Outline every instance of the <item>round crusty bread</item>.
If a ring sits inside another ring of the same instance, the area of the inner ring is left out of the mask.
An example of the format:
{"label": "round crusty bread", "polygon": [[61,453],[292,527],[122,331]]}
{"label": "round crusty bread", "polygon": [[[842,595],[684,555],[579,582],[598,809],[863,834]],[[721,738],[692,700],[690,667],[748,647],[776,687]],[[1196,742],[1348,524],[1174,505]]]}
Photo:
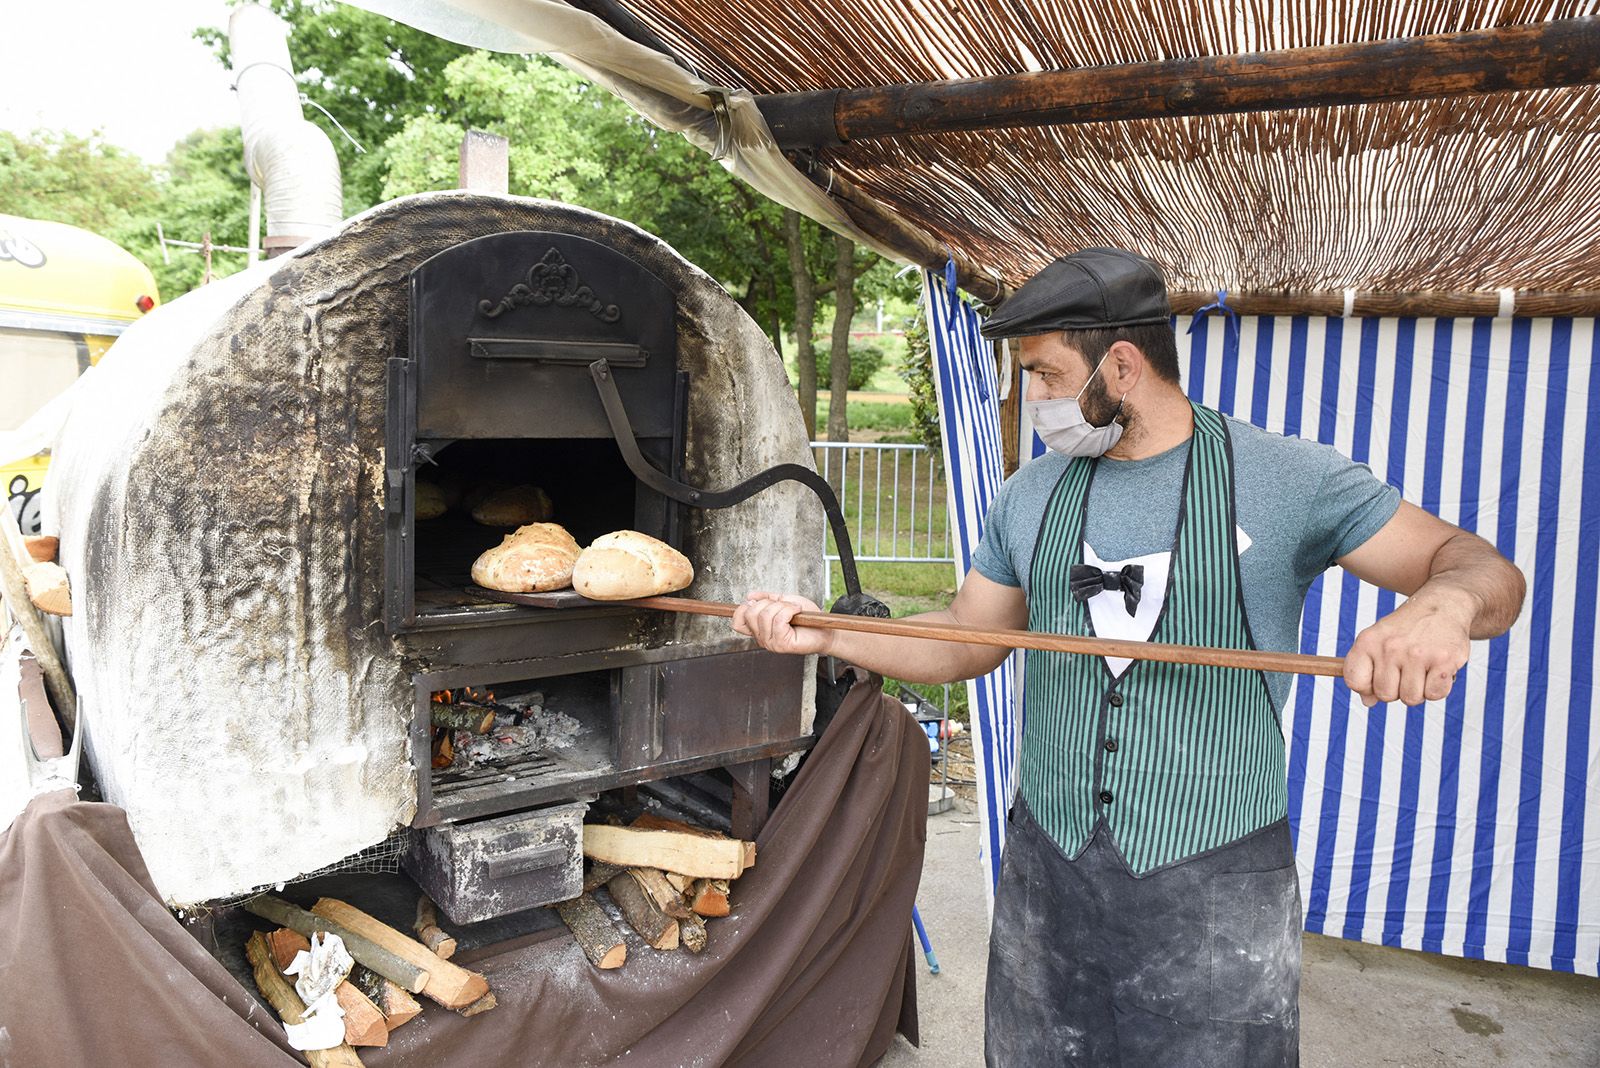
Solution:
{"label": "round crusty bread", "polygon": [[448,509],[446,496],[439,486],[434,483],[418,480],[415,485],[415,518],[419,520],[433,519],[443,515]]}
{"label": "round crusty bread", "polygon": [[658,595],[683,589],[692,583],[694,576],[693,567],[684,555],[660,540],[632,530],[624,530],[603,535],[582,551],[573,570],[572,582],[576,591],[586,597],[598,600],[615,600]]}
{"label": "round crusty bread", "polygon": [[515,593],[541,592],[563,588],[571,584],[574,566],[581,552],[578,544],[562,526],[550,523],[537,523],[524,526],[504,538],[501,544],[482,553],[471,569],[473,581],[486,588]]}
{"label": "round crusty bread", "polygon": [[485,526],[515,527],[547,521],[553,517],[553,506],[546,492],[540,487],[524,484],[500,490],[488,496],[471,509],[472,519]]}

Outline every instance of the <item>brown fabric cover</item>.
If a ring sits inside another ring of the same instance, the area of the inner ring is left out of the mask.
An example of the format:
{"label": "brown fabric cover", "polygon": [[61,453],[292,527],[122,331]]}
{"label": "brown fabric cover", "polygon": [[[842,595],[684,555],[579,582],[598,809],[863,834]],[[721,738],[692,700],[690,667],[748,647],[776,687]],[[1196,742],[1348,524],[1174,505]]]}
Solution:
{"label": "brown fabric cover", "polygon": [[[467,1019],[426,1001],[423,1017],[395,1031],[387,1048],[359,1051],[367,1066],[624,1065],[658,1068],[695,1064],[852,1066],[872,1064],[886,1051],[897,1028],[916,1041],[911,911],[920,874],[925,836],[928,748],[913,719],[873,681],[856,685],[758,839],[758,863],[732,886],[733,915],[709,924],[709,948],[701,955],[653,952],[629,932],[629,958],[621,970],[596,971],[564,933],[523,945],[495,946],[456,958],[487,975],[499,1008]],[[36,799],[0,841],[0,1062],[2,1068],[72,1068],[92,1064],[247,1067],[294,1065],[277,1024],[170,914],[156,896],[120,809],[58,793]]]}

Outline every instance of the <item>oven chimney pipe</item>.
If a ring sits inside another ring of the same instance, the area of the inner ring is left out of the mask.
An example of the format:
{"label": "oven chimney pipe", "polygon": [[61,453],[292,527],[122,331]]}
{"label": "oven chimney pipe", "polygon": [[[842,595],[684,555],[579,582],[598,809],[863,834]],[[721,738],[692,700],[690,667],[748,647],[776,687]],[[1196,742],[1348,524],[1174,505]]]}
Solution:
{"label": "oven chimney pipe", "polygon": [[239,96],[245,164],[253,183],[263,191],[266,217],[265,255],[270,258],[333,231],[343,219],[342,187],[338,160],[327,134],[304,118],[289,56],[287,24],[269,9],[253,3],[235,7],[228,24],[235,90]]}

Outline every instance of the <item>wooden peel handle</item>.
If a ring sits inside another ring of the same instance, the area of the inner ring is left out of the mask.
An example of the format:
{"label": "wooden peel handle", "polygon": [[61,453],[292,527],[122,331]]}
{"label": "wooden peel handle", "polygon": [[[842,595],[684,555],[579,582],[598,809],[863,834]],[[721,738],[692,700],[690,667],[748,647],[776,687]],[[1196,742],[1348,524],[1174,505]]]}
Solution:
{"label": "wooden peel handle", "polygon": [[[1227,649],[1041,633],[1023,630],[987,629],[967,625],[883,619],[819,612],[801,612],[794,617],[792,625],[1010,648],[1300,674],[1336,677],[1343,676],[1344,659],[1280,652]],[[732,618],[737,605],[675,597],[649,597],[622,602],[642,608]]]}

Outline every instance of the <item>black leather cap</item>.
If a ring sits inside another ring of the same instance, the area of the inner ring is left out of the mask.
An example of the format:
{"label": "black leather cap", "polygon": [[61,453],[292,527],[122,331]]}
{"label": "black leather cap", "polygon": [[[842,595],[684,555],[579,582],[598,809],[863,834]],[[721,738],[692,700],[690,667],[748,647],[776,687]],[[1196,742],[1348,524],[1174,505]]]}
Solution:
{"label": "black leather cap", "polygon": [[1172,313],[1161,271],[1151,260],[1121,249],[1089,248],[1057,259],[1024,283],[982,326],[981,335],[987,339],[1011,338],[1042,334],[1060,330],[1093,329],[1169,322]]}

